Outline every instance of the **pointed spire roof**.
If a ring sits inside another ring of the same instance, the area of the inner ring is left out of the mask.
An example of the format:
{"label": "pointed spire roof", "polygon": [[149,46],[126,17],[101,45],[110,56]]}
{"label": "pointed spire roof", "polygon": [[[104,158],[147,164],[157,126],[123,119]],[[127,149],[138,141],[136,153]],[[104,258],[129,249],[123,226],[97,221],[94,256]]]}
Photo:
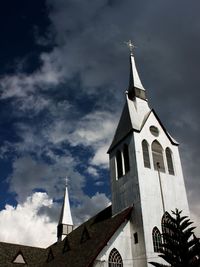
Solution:
{"label": "pointed spire roof", "polygon": [[70,205],[69,200],[68,189],[67,185],[66,185],[64,197],[63,202],[61,213],[60,215],[59,224],[72,225],[73,225],[73,223],[71,213]]}
{"label": "pointed spire roof", "polygon": [[138,73],[135,62],[134,53],[134,49],[135,47],[131,41],[130,39],[129,41],[125,43],[127,44],[130,50],[130,74],[128,92],[128,96],[130,100],[132,100],[136,97],[138,97],[142,99],[146,100],[145,91],[145,90],[144,86],[143,86]]}

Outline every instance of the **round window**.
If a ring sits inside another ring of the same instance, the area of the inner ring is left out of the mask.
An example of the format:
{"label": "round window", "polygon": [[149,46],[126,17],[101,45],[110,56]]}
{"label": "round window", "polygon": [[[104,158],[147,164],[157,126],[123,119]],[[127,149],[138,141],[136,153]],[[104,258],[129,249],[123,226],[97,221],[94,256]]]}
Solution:
{"label": "round window", "polygon": [[159,135],[159,131],[157,127],[153,126],[150,126],[150,130],[151,134],[157,137]]}

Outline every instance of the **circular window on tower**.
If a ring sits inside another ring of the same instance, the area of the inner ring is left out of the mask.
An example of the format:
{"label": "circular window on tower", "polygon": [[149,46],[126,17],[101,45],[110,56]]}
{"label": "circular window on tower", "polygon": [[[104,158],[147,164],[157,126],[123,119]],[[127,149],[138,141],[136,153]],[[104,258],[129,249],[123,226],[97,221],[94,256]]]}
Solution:
{"label": "circular window on tower", "polygon": [[159,131],[157,127],[155,126],[150,126],[150,128],[149,128],[152,135],[156,136],[156,138],[159,134]]}

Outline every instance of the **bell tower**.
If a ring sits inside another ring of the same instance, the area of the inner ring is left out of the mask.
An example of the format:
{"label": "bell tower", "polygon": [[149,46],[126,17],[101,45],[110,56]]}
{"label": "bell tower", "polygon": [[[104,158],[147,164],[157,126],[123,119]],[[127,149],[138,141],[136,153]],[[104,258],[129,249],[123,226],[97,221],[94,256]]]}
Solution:
{"label": "bell tower", "polygon": [[137,266],[141,267],[148,266],[152,266],[147,262],[151,261],[151,258],[156,256],[156,250],[153,244],[153,230],[156,226],[161,233],[161,220],[163,215],[166,211],[170,212],[176,208],[183,211],[184,215],[189,215],[189,211],[178,147],[177,141],[173,139],[166,129],[153,109],[149,107],[145,89],[142,84],[137,70],[133,51],[134,47],[130,40],[128,43],[131,51],[130,58],[130,74],[129,87],[125,94],[125,103],[114,137],[109,150],[112,199],[112,203],[113,215],[121,211],[125,208],[133,205],[132,223],[133,239],[132,244],[133,258],[137,260]]}

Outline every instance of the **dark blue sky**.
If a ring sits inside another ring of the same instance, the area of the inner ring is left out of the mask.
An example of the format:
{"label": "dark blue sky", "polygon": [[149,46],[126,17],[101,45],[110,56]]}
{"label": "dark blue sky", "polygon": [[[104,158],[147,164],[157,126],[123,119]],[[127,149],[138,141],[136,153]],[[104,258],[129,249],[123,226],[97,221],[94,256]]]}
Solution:
{"label": "dark blue sky", "polygon": [[[199,222],[199,190],[200,186],[199,171],[200,160],[199,151],[199,90],[200,80],[198,72],[200,66],[199,53],[200,33],[199,2],[182,0],[164,2],[159,0],[151,1],[145,0],[137,1],[77,0],[15,1],[7,0],[0,3],[0,131],[0,221],[4,210],[8,225],[3,234],[8,232],[20,207],[26,207],[35,212],[33,217],[40,221],[46,216],[53,224],[57,221],[59,209],[59,201],[62,197],[66,178],[68,178],[69,190],[73,216],[76,223],[87,218],[105,206],[109,201],[110,196],[107,149],[112,139],[124,102],[124,92],[127,88],[129,77],[129,53],[123,42],[132,39],[136,45],[136,61],[141,80],[147,90],[150,106],[154,108],[169,132],[179,141],[188,195],[192,216]],[[6,204],[16,206],[11,212]],[[51,207],[47,199],[56,201]],[[42,201],[34,207],[38,197]],[[43,195],[34,194],[40,191]]]}

